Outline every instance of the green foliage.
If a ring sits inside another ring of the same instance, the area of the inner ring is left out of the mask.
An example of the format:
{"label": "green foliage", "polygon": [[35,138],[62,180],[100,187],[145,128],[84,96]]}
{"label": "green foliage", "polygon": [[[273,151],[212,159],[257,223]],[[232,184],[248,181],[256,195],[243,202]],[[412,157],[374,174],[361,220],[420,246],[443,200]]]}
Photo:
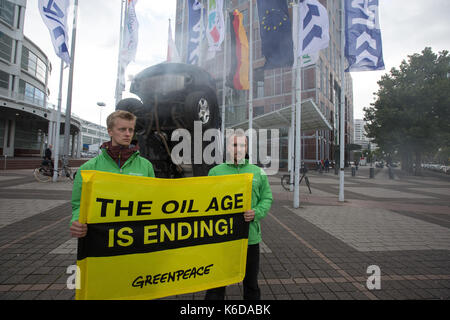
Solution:
{"label": "green foliage", "polygon": [[418,170],[423,155],[435,154],[439,148],[448,146],[450,141],[450,57],[447,51],[442,51],[438,55],[432,52],[431,48],[427,47],[421,53],[408,56],[408,63],[404,59],[399,68],[392,68],[389,74],[385,74],[378,83],[379,89],[376,94],[377,98],[370,108],[365,108],[365,119],[368,123],[366,129],[369,137],[373,138],[380,148],[387,154],[399,153],[402,158],[402,165],[411,168],[412,164],[411,159],[415,160]]}

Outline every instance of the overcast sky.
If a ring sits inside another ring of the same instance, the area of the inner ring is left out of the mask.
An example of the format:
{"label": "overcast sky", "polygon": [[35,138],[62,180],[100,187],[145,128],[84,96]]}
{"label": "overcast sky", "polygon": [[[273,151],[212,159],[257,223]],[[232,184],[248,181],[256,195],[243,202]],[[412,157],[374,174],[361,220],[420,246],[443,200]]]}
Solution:
{"label": "overcast sky", "polygon": [[[102,120],[104,124],[106,115],[113,111],[115,102],[114,98],[117,67],[121,0],[79,0],[72,108],[72,112],[85,119],[98,123],[100,118],[100,112],[97,102],[105,102],[107,106],[102,110]],[[373,93],[377,91],[377,81],[393,67],[398,67],[402,60],[414,53],[420,53],[426,46],[430,46],[436,52],[450,49],[450,0],[380,0],[380,22],[383,44],[383,53],[386,71],[353,72],[354,119],[363,117],[363,107],[368,107],[374,100]],[[127,75],[135,75],[146,67],[165,61],[167,50],[167,40],[168,18],[172,19],[172,29],[174,30],[176,0],[139,0],[136,6],[137,17],[139,22],[139,40],[135,62],[131,62],[127,69]],[[52,71],[49,84],[51,92],[49,101],[56,104],[58,92],[60,60],[55,54],[48,31],[38,12],[37,0],[27,0],[24,34],[40,47],[52,62]],[[68,72],[68,67],[64,73],[63,108],[66,104],[66,96]],[[72,24],[72,8],[68,24]],[[131,82],[127,81],[127,90]]]}

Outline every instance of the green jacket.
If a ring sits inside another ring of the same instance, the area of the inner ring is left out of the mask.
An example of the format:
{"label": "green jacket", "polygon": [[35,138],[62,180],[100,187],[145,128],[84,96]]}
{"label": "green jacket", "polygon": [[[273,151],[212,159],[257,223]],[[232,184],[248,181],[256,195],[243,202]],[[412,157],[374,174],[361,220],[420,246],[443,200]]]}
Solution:
{"label": "green jacket", "polygon": [[120,169],[118,165],[107,153],[106,149],[102,149],[102,153],[96,157],[88,161],[81,166],[78,171],[75,178],[72,193],[72,198],[71,202],[72,206],[72,217],[70,224],[74,221],[78,220],[79,216],[80,200],[81,196],[82,180],[80,172],[83,170],[94,170],[138,176],[155,177],[155,176],[152,164],[146,159],[140,156],[138,151],[131,155],[129,159],[125,162]]}
{"label": "green jacket", "polygon": [[255,165],[251,164],[249,164],[247,159],[245,163],[237,165],[233,164],[225,163],[216,166],[209,171],[209,176],[215,176],[248,173],[253,173],[251,207],[255,212],[255,216],[254,220],[250,222],[248,244],[250,245],[259,243],[262,240],[261,235],[260,220],[264,218],[270,210],[273,199],[271,189],[266,175],[263,169],[260,168]]}

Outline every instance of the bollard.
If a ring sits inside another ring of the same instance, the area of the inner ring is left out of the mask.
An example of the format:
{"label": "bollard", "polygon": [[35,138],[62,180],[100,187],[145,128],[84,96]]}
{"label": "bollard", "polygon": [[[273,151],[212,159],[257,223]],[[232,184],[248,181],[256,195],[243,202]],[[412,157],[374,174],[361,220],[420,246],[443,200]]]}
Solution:
{"label": "bollard", "polygon": [[370,169],[370,178],[374,178],[374,169],[372,166]]}
{"label": "bollard", "polygon": [[392,168],[391,169],[390,165],[388,169],[389,179],[394,179],[394,176]]}
{"label": "bollard", "polygon": [[352,177],[355,177],[356,173],[356,168],[354,167],[351,168],[351,173]]}

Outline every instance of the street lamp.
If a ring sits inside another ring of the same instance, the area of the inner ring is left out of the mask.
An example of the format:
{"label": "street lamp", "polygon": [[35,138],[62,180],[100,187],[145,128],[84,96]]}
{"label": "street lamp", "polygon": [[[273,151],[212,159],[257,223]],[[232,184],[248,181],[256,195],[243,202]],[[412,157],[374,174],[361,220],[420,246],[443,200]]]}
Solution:
{"label": "street lamp", "polygon": [[100,125],[99,130],[99,147],[101,146],[102,142],[102,133],[101,129],[102,125],[101,127],[102,115],[102,107],[106,107],[106,103],[102,102],[97,102],[97,104],[100,108],[100,118],[99,127]]}

